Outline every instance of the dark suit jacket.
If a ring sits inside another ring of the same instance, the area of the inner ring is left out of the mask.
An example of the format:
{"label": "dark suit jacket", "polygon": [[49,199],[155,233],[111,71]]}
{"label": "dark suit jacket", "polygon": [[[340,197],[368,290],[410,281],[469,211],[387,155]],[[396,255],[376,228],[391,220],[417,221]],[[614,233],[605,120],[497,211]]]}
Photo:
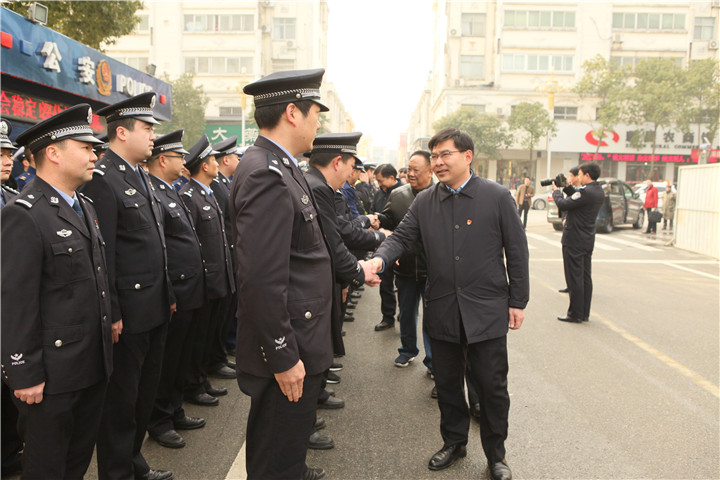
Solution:
{"label": "dark suit jacket", "polygon": [[591,251],[593,250],[596,230],[596,218],[605,198],[602,188],[597,182],[592,182],[583,187],[576,189],[570,186],[565,189],[567,197],[563,198],[562,192],[558,189],[553,192],[553,199],[560,210],[566,212],[566,219],[561,242],[564,246],[581,248]]}
{"label": "dark suit jacket", "polygon": [[169,187],[160,179],[150,174],[150,180],[154,187],[163,215],[163,220],[169,275],[177,303],[177,311],[200,308],[205,303],[205,285],[204,262],[201,251],[200,244],[191,215],[178,193],[173,187]]}
{"label": "dark suit jacket", "polygon": [[207,194],[200,184],[193,179],[188,182],[180,191],[182,199],[189,210],[200,242],[203,257],[205,264],[205,271],[208,299],[219,299],[235,293],[235,283],[233,275],[232,259],[224,228],[224,218],[217,201]]}
{"label": "dark suit jacket", "polygon": [[162,214],[146,174],[140,169],[148,187],[145,194],[137,175],[115,151],[109,150],[96,166],[93,179],[82,187],[82,191],[93,200],[102,234],[105,241],[112,310],[112,322],[123,320],[123,331],[129,333],[143,333],[168,322],[170,318],[170,306],[175,300],[168,277],[164,235],[162,224]]}
{"label": "dark suit jacket", "polygon": [[77,194],[85,217],[80,217],[52,187],[37,176],[19,195],[2,209],[1,219],[2,223],[2,363],[3,379],[12,390],[27,388],[46,382],[43,393],[56,394],[77,391],[107,379],[112,372],[112,347],[109,293],[104,248],[95,212],[90,201]]}
{"label": "dark suit jacket", "polygon": [[301,172],[281,149],[261,135],[252,147],[246,151],[233,177],[231,196],[231,209],[238,281],[238,301],[237,370],[263,378],[286,371],[302,359],[307,375],[321,374],[332,365],[333,353],[330,334],[333,280],[330,252],[324,238],[313,196]]}
{"label": "dark suit jacket", "polygon": [[474,174],[459,194],[453,194],[441,183],[420,192],[397,229],[380,246],[376,255],[383,259],[387,268],[405,251],[411,250],[421,240],[427,261],[428,284],[425,294],[424,329],[433,339],[461,343],[460,321],[464,328],[468,343],[474,343],[507,335],[508,328],[508,307],[525,308],[529,298],[529,277],[527,240],[511,194],[506,188]]}
{"label": "dark suit jacket", "polygon": [[233,250],[232,239],[232,225],[229,210],[229,201],[231,181],[226,177],[222,173],[218,172],[218,177],[211,182],[210,187],[223,214],[224,226],[228,245],[231,247],[231,255]]}

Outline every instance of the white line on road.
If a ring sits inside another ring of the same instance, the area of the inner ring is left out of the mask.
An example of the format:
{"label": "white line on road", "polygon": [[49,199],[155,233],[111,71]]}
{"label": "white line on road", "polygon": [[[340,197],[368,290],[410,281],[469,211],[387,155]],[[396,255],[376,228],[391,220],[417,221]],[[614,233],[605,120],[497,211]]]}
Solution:
{"label": "white line on road", "polygon": [[542,235],[533,233],[526,233],[526,236],[544,243],[549,244],[556,247],[560,247],[561,245],[559,241],[554,239],[553,240],[549,239]]}
{"label": "white line on road", "polygon": [[631,247],[646,251],[657,252],[661,251],[661,249],[640,244],[635,241],[630,241],[612,237],[608,236],[604,236],[603,239],[605,241],[609,241],[613,243],[617,243],[622,245]]}
{"label": "white line on road", "polygon": [[601,243],[596,240],[594,244],[594,249],[608,251],[620,251],[621,249],[617,247],[612,246]]}
{"label": "white line on road", "polygon": [[246,468],[245,466],[246,444],[244,441],[241,448],[226,477],[226,480],[246,480],[247,476]]}
{"label": "white line on road", "polygon": [[696,270],[681,266],[671,262],[664,262],[664,264],[675,268],[693,273],[710,278],[716,280],[720,280],[720,276],[710,274]]}

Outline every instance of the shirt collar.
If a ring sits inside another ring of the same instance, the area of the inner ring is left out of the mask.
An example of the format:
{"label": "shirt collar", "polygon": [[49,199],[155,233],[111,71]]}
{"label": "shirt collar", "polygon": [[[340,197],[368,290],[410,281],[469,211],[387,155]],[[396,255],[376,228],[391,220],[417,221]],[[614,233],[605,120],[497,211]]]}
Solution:
{"label": "shirt collar", "polygon": [[457,190],[453,189],[447,185],[444,184],[445,188],[453,194],[459,194],[468,183],[475,175],[472,171],[469,177]]}
{"label": "shirt collar", "polygon": [[293,155],[292,155],[282,146],[268,137],[263,137],[265,138],[272,143],[282,150],[293,162],[295,166],[299,168],[299,165],[297,161]]}
{"label": "shirt collar", "polygon": [[212,195],[212,191],[211,188],[201,183],[194,179],[192,179],[193,182],[199,186],[203,188],[203,189],[208,195]]}
{"label": "shirt collar", "polygon": [[77,198],[77,196],[76,192],[73,192],[73,196],[70,196],[54,187],[54,186],[50,185],[68,204],[72,207],[74,203]]}

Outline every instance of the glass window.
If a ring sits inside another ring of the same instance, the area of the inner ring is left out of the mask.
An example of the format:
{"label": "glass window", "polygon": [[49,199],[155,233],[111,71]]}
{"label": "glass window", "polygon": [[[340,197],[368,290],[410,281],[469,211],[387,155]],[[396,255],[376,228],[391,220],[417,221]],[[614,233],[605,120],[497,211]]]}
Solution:
{"label": "glass window", "polygon": [[227,64],[226,71],[229,73],[240,73],[240,59],[238,58],[227,58]]}
{"label": "glass window", "polygon": [[538,70],[538,56],[536,55],[528,55],[527,60],[527,66],[528,70]]}
{"label": "glass window", "polygon": [[139,15],[140,20],[135,29],[136,32],[148,32],[149,30],[149,15]]}
{"label": "glass window", "polygon": [[275,17],[273,25],[273,39],[279,40],[288,39],[295,39],[296,37],[295,29],[296,19],[294,18],[281,18]]}
{"label": "glass window", "polygon": [[195,58],[193,57],[186,57],[185,60],[185,72],[194,72],[196,64],[195,63]]}
{"label": "glass window", "polygon": [[714,18],[710,17],[696,17],[695,19],[694,38],[701,40],[710,40],[714,39]]}
{"label": "glass window", "polygon": [[236,106],[230,107],[219,107],[219,116],[224,117],[237,117],[242,116],[242,107]]}
{"label": "glass window", "polygon": [[662,29],[668,30],[673,28],[674,15],[670,14],[663,14],[662,17]]}
{"label": "glass window", "polygon": [[514,68],[513,56],[511,55],[503,55],[503,60],[502,58],[503,64],[503,70],[506,71],[512,71]]}
{"label": "glass window", "polygon": [[660,27],[660,15],[658,14],[649,14],[648,21],[648,27],[652,29],[659,29]]}
{"label": "glass window", "polygon": [[478,78],[483,76],[483,56],[475,55],[460,55],[460,78]]}
{"label": "glass window", "polygon": [[539,57],[539,59],[538,70],[545,71],[549,71],[549,56],[545,55],[543,55]]}
{"label": "glass window", "polygon": [[219,16],[219,30],[222,31],[228,31],[232,30],[233,20],[234,15],[221,15],[223,16]]}
{"label": "glass window", "polygon": [[508,26],[509,27],[514,26],[515,18],[515,11],[511,10],[509,10],[505,12],[504,23],[505,21],[504,26]]}
{"label": "glass window", "polygon": [[198,58],[197,59],[197,70],[195,70],[199,73],[208,73],[209,71],[209,59],[206,57],[200,57]]}
{"label": "glass window", "polygon": [[683,14],[676,14],[675,13],[674,18],[673,28],[677,30],[684,30],[685,28],[685,15]]}
{"label": "glass window", "polygon": [[540,26],[540,12],[536,11],[532,11],[528,12],[528,26],[531,27],[536,27]]}
{"label": "glass window", "polygon": [[575,27],[575,12],[565,12],[565,27]]}
{"label": "glass window", "polygon": [[564,25],[564,16],[563,12],[554,12],[553,17],[553,27],[563,27]]}
{"label": "glass window", "polygon": [[516,55],[514,58],[514,69],[520,71],[524,70],[525,68],[525,59],[524,55]]}
{"label": "glass window", "polygon": [[635,14],[633,13],[627,13],[624,15],[623,28],[631,29],[635,28]]}
{"label": "glass window", "polygon": [[612,27],[615,28],[623,28],[623,14],[621,13],[613,13],[613,18]]}
{"label": "glass window", "polygon": [[540,12],[540,25],[544,27],[550,27],[551,25],[551,12],[547,11],[542,11],[544,12]]}
{"label": "glass window", "polygon": [[515,21],[515,26],[520,27],[526,27],[527,25],[527,12],[525,11],[518,11],[516,12]]}
{"label": "glass window", "polygon": [[554,109],[554,118],[560,120],[577,120],[577,107],[569,107],[555,106]]}
{"label": "glass window", "polygon": [[558,56],[554,55],[556,56],[552,56],[552,64],[553,68],[557,71],[559,71],[563,70],[563,58],[562,56]]}
{"label": "glass window", "polygon": [[251,57],[241,57],[240,60],[240,72],[242,73],[244,68],[244,72],[250,74],[253,72],[253,58]]}
{"label": "glass window", "polygon": [[648,27],[648,14],[646,13],[639,13],[637,16],[637,28],[640,29],[647,29]]}
{"label": "glass window", "polygon": [[462,36],[485,36],[485,14],[477,13],[463,13],[461,18],[462,30]]}

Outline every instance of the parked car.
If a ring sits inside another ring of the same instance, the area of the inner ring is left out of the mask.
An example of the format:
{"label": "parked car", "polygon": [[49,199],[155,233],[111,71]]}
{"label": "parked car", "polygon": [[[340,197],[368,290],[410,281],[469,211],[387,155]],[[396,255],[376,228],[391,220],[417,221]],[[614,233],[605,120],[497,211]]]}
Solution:
{"label": "parked car", "polygon": [[[662,210],[662,195],[665,191],[668,184],[667,182],[653,182],[653,184],[658,190],[658,203],[657,208]],[[646,195],[647,185],[645,182],[635,185],[633,191],[639,195],[639,198],[644,204]],[[672,185],[672,192],[676,193],[676,189],[674,185]]]}
{"label": "parked car", "polygon": [[551,196],[551,192],[546,191],[542,193],[539,193],[532,197],[531,208],[537,210],[543,210],[547,208],[548,202],[548,197]]}
{"label": "parked car", "polygon": [[[644,220],[643,202],[637,192],[633,192],[631,187],[626,183],[615,178],[603,177],[597,180],[605,194],[605,202],[598,212],[596,223],[597,230],[602,233],[611,233],[616,225],[625,224],[632,224],[633,228],[638,229],[642,227]],[[562,230],[562,218],[558,213],[557,205],[550,199],[547,212],[547,221],[552,224],[555,230]]]}

